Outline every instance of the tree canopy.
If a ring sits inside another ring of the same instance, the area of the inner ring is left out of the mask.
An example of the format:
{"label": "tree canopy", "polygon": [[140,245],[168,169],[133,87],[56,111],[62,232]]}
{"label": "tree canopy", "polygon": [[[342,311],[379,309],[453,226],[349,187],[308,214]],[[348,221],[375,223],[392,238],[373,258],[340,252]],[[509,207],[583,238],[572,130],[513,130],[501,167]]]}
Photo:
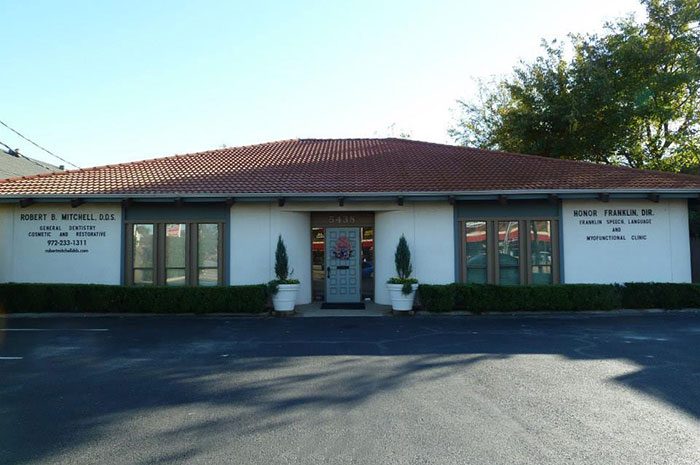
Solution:
{"label": "tree canopy", "polygon": [[543,54],[531,63],[521,62],[509,76],[480,83],[476,101],[459,101],[460,116],[450,131],[450,136],[458,143],[477,147],[643,168],[696,172],[700,166],[700,4],[697,0],[641,0],[647,10],[646,22],[639,22],[630,16],[606,24],[603,34],[570,35],[566,44],[559,41],[543,42]]}

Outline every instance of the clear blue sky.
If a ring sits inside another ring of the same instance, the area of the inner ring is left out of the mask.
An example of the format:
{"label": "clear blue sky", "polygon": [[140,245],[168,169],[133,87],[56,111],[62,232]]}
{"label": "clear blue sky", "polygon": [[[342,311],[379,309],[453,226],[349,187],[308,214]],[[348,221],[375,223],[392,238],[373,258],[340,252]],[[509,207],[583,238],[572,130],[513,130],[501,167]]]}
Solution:
{"label": "clear blue sky", "polygon": [[[84,167],[209,149],[301,137],[367,137],[391,135],[388,126],[411,132],[414,139],[448,143],[447,130],[456,98],[470,98],[475,90],[473,79],[506,73],[521,59],[530,60],[539,53],[540,38],[564,37],[567,32],[599,32],[603,22],[633,11],[639,16],[644,12],[636,0],[348,1],[88,1],[0,0],[2,72],[0,76],[0,119],[51,150]],[[23,150],[24,154],[50,162],[56,161],[0,126],[0,141]]]}

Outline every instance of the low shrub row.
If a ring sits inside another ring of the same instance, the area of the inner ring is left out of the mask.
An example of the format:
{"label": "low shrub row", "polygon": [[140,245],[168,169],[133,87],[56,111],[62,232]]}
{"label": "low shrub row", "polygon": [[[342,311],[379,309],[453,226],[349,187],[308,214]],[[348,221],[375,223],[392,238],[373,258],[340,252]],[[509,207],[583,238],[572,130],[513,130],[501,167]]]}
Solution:
{"label": "low shrub row", "polygon": [[[266,285],[201,287],[146,287],[101,285],[0,283],[0,312],[14,313],[27,312],[133,313],[260,313],[266,310],[268,296]],[[700,285],[667,283],[627,283],[623,285],[595,285],[587,284],[504,286],[472,284],[419,285],[419,300],[424,309],[434,312],[461,310],[473,312],[566,311],[659,308],[663,309],[700,308]]]}
{"label": "low shrub row", "polygon": [[623,286],[620,286],[622,297],[622,304],[624,308],[636,309],[655,308],[668,309],[691,308],[700,308],[700,285],[696,284],[668,283],[627,283]]}
{"label": "low shrub row", "polygon": [[265,311],[267,300],[266,285],[201,287],[151,287],[69,284],[42,284],[8,283],[0,285],[0,310],[8,313],[31,312],[139,313],[257,313]]}
{"label": "low shrub row", "polygon": [[463,310],[475,313],[491,312],[544,311],[566,311],[659,308],[663,309],[700,308],[700,285],[692,284],[660,283],[627,283],[623,285],[606,285],[584,284],[504,286],[475,284],[419,285],[419,299],[424,309],[434,312],[443,312],[455,310]]}

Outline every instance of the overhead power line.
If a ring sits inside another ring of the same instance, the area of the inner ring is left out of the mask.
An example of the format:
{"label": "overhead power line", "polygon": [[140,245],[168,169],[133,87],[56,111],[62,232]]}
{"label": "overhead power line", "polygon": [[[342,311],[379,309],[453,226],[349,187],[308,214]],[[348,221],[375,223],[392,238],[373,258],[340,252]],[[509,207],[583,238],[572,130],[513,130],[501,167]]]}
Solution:
{"label": "overhead power line", "polygon": [[17,156],[19,155],[19,152],[17,150],[13,149],[9,146],[1,141],[0,140],[0,145],[4,146],[7,150],[10,155]]}
{"label": "overhead power line", "polygon": [[57,155],[28,138],[9,126],[7,124],[0,120],[0,124],[4,126],[8,129],[13,132],[20,137],[29,142],[40,149],[65,163],[75,167],[79,169],[83,169],[77,165]]}
{"label": "overhead power line", "polygon": [[[13,149],[8,145],[1,141],[0,140],[0,145],[6,147],[8,154],[19,158],[23,158],[30,162],[47,170],[52,171],[49,167],[42,163],[26,156],[19,151],[19,149]],[[62,170],[64,166],[60,166],[59,169]],[[10,173],[12,174],[16,174],[19,176],[22,176],[16,173]]]}

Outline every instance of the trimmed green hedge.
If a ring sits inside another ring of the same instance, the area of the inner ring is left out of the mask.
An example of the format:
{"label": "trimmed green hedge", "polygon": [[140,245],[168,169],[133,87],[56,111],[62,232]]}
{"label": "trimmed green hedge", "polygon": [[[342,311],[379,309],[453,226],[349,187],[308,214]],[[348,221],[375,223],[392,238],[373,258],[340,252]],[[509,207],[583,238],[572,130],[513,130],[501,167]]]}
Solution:
{"label": "trimmed green hedge", "polygon": [[0,285],[0,309],[8,313],[33,312],[137,313],[259,313],[265,311],[267,300],[266,285],[199,287],[147,287],[75,284],[57,284],[9,283]]}
{"label": "trimmed green hedge", "polygon": [[[130,313],[259,313],[266,310],[268,294],[265,285],[201,287],[146,287],[72,284],[42,284],[8,283],[0,285],[0,312],[14,313],[29,312]],[[419,298],[424,309],[434,312],[462,310],[473,312],[564,311],[659,308],[663,309],[700,308],[700,285],[668,283],[627,283],[623,285],[591,285],[587,284],[504,286],[471,284],[419,285]]]}
{"label": "trimmed green hedge", "polygon": [[455,310],[465,310],[475,313],[492,312],[543,311],[565,311],[660,308],[665,309],[692,308],[700,308],[700,284],[652,283],[628,283],[623,285],[570,284],[564,285],[539,285],[505,286],[473,284],[419,285],[419,298],[424,309],[434,312],[443,312]]}
{"label": "trimmed green hedge", "polygon": [[625,283],[622,294],[623,306],[626,308],[639,309],[652,308],[669,309],[692,308],[700,308],[700,285],[696,284],[674,283]]}

